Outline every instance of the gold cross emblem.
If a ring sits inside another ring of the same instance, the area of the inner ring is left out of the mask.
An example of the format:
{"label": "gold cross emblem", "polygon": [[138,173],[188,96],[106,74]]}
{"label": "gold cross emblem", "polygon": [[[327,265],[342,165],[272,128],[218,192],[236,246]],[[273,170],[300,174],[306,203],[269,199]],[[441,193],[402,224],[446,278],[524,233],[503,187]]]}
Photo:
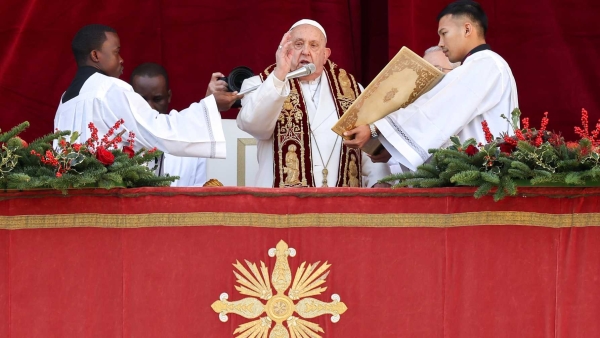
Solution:
{"label": "gold cross emblem", "polygon": [[[234,271],[238,283],[235,287],[242,295],[252,296],[236,301],[229,301],[226,293],[221,294],[220,299],[212,304],[212,309],[219,314],[220,321],[226,322],[228,318],[227,314],[233,313],[249,319],[258,319],[239,326],[234,332],[238,338],[254,337],[259,338],[271,338],[322,337],[317,333],[325,333],[319,325],[306,320],[322,315],[328,314],[332,315],[331,321],[337,323],[347,308],[336,293],[332,295],[332,302],[328,303],[310,297],[319,295],[327,289],[324,284],[329,273],[328,269],[331,265],[326,262],[322,265],[318,262],[307,265],[305,261],[299,266],[293,280],[287,258],[296,256],[296,250],[288,247],[287,243],[280,241],[276,247],[268,251],[269,256],[277,258],[270,280],[268,274],[268,270],[261,260],[260,271],[254,263],[246,262],[247,268],[238,261],[234,265],[238,272]],[[276,292],[274,296],[271,285]],[[276,325],[271,329],[273,321]],[[267,315],[259,318],[263,314]]]}

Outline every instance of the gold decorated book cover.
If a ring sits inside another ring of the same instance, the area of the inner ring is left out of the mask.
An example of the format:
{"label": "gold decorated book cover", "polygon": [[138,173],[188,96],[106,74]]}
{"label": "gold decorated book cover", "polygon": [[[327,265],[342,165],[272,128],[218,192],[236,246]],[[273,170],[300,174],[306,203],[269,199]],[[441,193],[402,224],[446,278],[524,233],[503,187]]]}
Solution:
{"label": "gold decorated book cover", "polygon": [[401,108],[406,107],[437,84],[443,78],[444,74],[407,47],[403,47],[367,87],[342,116],[332,129],[336,133],[342,136],[344,132],[361,125],[372,123]]}

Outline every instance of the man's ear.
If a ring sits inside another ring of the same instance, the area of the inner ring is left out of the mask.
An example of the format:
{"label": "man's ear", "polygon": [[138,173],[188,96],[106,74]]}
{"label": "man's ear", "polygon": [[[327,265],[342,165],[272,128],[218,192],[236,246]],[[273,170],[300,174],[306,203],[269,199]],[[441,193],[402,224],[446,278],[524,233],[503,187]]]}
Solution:
{"label": "man's ear", "polygon": [[474,30],[474,28],[472,24],[468,22],[466,22],[464,26],[465,30],[465,37],[467,37],[475,33]]}
{"label": "man's ear", "polygon": [[90,59],[93,61],[91,62],[97,63],[99,62],[98,51],[96,50],[92,50],[90,53]]}
{"label": "man's ear", "polygon": [[323,61],[327,61],[331,54],[331,49],[329,48],[325,48],[325,60]]}
{"label": "man's ear", "polygon": [[170,103],[172,98],[172,92],[169,88],[168,93],[168,103]]}

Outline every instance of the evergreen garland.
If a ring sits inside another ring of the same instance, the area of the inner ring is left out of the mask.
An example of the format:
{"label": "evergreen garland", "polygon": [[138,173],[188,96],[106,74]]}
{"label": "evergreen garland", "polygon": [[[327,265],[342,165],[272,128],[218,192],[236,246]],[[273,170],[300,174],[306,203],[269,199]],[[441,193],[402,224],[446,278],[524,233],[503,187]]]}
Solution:
{"label": "evergreen garland", "polygon": [[115,134],[124,121],[120,120],[100,141],[97,136],[97,131],[91,122],[89,126],[93,136],[83,144],[75,143],[79,136],[78,132],[58,131],[39,138],[28,144],[18,136],[30,125],[26,121],[5,132],[0,134],[0,189],[13,189],[24,190],[38,188],[58,189],[66,193],[69,188],[98,187],[109,189],[119,187],[167,186],[180,177],[174,176],[156,177],[154,170],[145,164],[155,162],[163,153],[155,149],[143,149],[133,152],[134,134],[129,135],[129,146],[120,147],[122,133]]}
{"label": "evergreen garland", "polygon": [[473,196],[479,198],[493,192],[495,202],[507,196],[517,195],[517,186],[529,185],[534,186],[581,186],[600,185],[600,120],[591,134],[588,129],[588,112],[582,109],[582,127],[575,127],[575,131],[580,137],[579,142],[566,142],[559,134],[546,131],[549,120],[545,112],[540,129],[530,128],[528,118],[522,119],[523,129],[519,127],[520,110],[515,109],[508,120],[513,127],[514,135],[502,135],[494,140],[485,121],[481,124],[486,135],[486,144],[477,143],[475,139],[469,139],[463,143],[456,137],[451,137],[452,145],[445,149],[430,149],[431,157],[429,162],[418,167],[416,171],[392,175],[385,178],[379,182],[391,183],[395,187],[418,187],[422,188],[460,186],[472,186],[478,187]]}

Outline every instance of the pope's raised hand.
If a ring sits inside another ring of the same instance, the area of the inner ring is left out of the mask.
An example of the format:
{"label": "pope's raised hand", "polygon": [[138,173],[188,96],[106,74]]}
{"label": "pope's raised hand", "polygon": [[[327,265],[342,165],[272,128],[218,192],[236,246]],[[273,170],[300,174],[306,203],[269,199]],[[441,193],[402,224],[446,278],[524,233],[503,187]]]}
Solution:
{"label": "pope's raised hand", "polygon": [[291,70],[291,63],[293,51],[292,48],[291,33],[287,32],[283,37],[280,43],[276,52],[276,68],[274,71],[275,75],[279,80],[284,81],[286,76]]}

